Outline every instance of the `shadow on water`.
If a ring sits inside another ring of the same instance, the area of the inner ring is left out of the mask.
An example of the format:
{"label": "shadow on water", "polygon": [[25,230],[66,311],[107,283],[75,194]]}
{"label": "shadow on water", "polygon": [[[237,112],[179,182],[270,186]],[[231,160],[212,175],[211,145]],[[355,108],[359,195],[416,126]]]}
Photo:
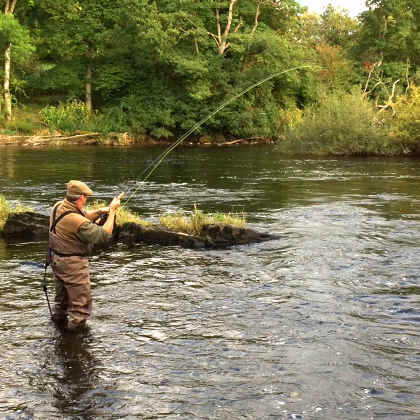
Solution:
{"label": "shadow on water", "polygon": [[77,334],[58,331],[55,337],[52,354],[46,354],[45,361],[46,368],[50,367],[52,371],[47,375],[57,379],[53,395],[55,401],[53,404],[63,416],[70,416],[86,420],[92,420],[96,418],[95,409],[90,394],[100,386],[97,373],[97,366],[98,362],[94,357],[91,346],[92,337],[88,331]]}
{"label": "shadow on water", "polygon": [[40,359],[39,371],[40,377],[33,382],[38,382],[39,391],[45,395],[49,394],[47,406],[41,406],[35,410],[36,414],[34,420],[40,418],[83,420],[111,419],[124,417],[129,397],[126,392],[119,391],[114,381],[107,376],[107,371],[113,371],[113,367],[106,365],[106,358],[103,353],[100,360],[96,355],[97,352],[106,351],[102,342],[92,332],[90,326],[78,333],[70,333],[51,326],[52,338],[44,344],[43,353]]}

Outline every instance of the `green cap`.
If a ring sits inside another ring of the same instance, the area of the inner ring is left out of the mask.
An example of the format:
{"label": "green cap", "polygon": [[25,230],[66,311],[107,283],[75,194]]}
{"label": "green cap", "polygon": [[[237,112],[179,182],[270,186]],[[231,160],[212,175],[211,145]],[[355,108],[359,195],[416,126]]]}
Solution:
{"label": "green cap", "polygon": [[71,180],[66,184],[67,186],[67,195],[73,195],[75,196],[80,195],[84,195],[88,196],[93,195],[93,191],[84,183],[80,181],[75,180]]}

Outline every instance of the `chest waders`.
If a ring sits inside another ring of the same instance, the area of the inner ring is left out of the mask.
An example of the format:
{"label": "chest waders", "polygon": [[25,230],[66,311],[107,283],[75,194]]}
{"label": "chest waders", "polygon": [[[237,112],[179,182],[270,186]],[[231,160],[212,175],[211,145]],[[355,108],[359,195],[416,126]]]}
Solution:
{"label": "chest waders", "polygon": [[[78,254],[63,254],[59,253],[54,250],[49,246],[47,249],[46,258],[44,268],[45,268],[42,287],[45,295],[50,315],[52,318],[52,311],[48,294],[46,279],[47,271],[48,266],[51,265],[52,259],[52,254],[54,253],[60,256],[82,256]],[[60,216],[56,218],[56,214],[58,205],[54,207],[53,212],[52,220],[53,220],[52,224],[50,228],[50,232],[56,233],[56,225],[66,216],[73,213],[78,214],[83,214],[80,212],[72,210],[64,212]]]}

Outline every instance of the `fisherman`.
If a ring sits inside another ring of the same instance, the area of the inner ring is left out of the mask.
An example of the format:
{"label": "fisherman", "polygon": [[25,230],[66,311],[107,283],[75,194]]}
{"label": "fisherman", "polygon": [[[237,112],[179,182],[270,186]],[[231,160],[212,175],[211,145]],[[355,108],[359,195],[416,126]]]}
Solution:
{"label": "fisherman", "polygon": [[[91,295],[88,257],[94,250],[106,247],[111,242],[115,219],[116,211],[120,206],[123,193],[113,199],[108,207],[104,207],[97,210],[83,210],[87,197],[94,193],[86,184],[80,181],[72,180],[67,183],[67,190],[65,199],[55,204],[52,209],[50,217],[49,247],[50,263],[54,274],[56,291],[54,308],[52,318],[56,325],[64,327],[69,330],[75,331],[84,327],[87,319],[91,313],[92,302]],[[95,223],[102,215],[109,215],[102,226]]]}

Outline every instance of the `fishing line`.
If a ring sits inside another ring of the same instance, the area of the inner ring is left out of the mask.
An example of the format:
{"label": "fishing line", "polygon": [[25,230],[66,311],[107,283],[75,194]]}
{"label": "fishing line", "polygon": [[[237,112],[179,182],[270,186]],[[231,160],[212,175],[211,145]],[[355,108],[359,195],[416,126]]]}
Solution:
{"label": "fishing line", "polygon": [[293,71],[305,68],[314,68],[310,65],[302,65],[285,70],[271,75],[251,85],[237,94],[225,101],[209,114],[195,124],[174,143],[164,151],[164,152],[151,162],[141,174],[142,179],[139,181],[137,186],[132,193],[128,195],[123,207],[127,206],[132,197],[135,195],[140,188],[141,184],[139,183],[147,181],[154,172],[168,155],[172,151],[193,133],[197,129],[225,107],[233,102],[251,90],[272,79],[278,77],[283,74]]}

